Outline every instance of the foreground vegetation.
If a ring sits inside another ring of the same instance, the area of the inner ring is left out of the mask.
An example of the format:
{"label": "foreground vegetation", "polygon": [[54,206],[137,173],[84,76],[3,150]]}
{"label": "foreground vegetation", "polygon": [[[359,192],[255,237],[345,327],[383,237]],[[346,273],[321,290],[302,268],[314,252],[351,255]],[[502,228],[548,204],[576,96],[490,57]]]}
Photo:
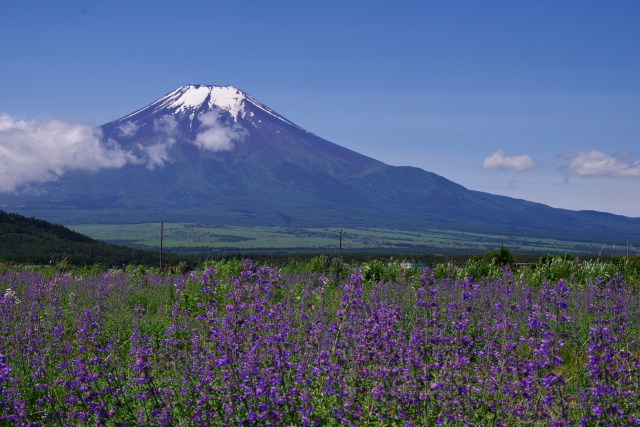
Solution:
{"label": "foreground vegetation", "polygon": [[120,270],[78,269],[70,271],[5,268],[0,274],[0,424],[137,425],[452,425],[627,425],[640,424],[640,264],[638,258],[617,258],[610,262],[577,260],[569,257],[543,257],[536,266],[511,267],[504,251],[456,265],[450,262],[416,268],[408,263],[375,261],[349,266],[336,259],[321,257],[280,267],[260,267],[247,260],[210,261],[198,271],[172,274],[136,267]]}

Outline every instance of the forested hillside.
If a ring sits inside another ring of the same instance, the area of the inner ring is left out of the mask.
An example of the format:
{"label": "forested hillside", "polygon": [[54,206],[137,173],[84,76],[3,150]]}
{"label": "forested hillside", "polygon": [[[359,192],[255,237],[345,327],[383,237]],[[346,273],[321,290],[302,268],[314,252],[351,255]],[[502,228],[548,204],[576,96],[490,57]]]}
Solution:
{"label": "forested hillside", "polygon": [[[125,264],[138,264],[155,265],[159,263],[159,254],[121,246],[111,245],[101,241],[95,240],[62,226],[53,224],[42,220],[5,212],[0,210],[0,261],[27,264],[54,264],[62,262],[66,262],[77,265],[102,264],[108,266],[119,266]],[[170,254],[166,256],[166,263],[179,263],[179,258],[174,255]]]}

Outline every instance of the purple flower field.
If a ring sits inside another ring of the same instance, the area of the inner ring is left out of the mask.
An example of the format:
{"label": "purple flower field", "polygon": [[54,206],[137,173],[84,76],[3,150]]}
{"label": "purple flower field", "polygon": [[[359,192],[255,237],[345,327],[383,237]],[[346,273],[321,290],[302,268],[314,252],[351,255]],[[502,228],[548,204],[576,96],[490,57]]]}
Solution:
{"label": "purple flower field", "polygon": [[103,273],[6,270],[0,274],[0,425],[286,425],[321,426],[530,425],[640,425],[640,285],[619,276],[597,277],[580,284],[569,278],[530,284],[506,268],[496,278],[462,279],[431,270],[380,281],[368,279],[357,268],[341,275],[259,267],[246,260],[234,267],[224,261],[184,275],[162,275],[134,268]]}

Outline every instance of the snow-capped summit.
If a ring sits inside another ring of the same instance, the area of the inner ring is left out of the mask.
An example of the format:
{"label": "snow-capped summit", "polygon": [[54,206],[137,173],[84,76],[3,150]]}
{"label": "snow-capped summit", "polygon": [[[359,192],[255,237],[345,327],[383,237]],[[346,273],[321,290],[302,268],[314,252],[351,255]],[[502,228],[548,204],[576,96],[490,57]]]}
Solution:
{"label": "snow-capped summit", "polygon": [[177,89],[150,105],[155,109],[172,110],[174,114],[196,110],[203,108],[212,109],[216,107],[230,112],[234,118],[237,118],[239,113],[243,111],[242,106],[242,101],[249,98],[245,93],[232,86],[216,86],[188,85]]}
{"label": "snow-capped summit", "polygon": [[131,119],[151,113],[171,114],[192,113],[199,111],[214,109],[220,109],[228,111],[237,120],[238,116],[243,110],[243,101],[250,98],[247,94],[232,86],[185,85],[169,93],[145,107],[130,114],[122,118],[121,120]]}
{"label": "snow-capped summit", "polygon": [[252,109],[257,108],[270,115],[291,125],[298,126],[281,116],[241,90],[231,85],[224,86],[191,84],[179,88],[169,93],[145,107],[130,114],[120,119],[120,121],[129,120],[135,122],[138,118],[147,116],[148,114],[155,115],[160,114],[164,115],[171,114],[176,115],[185,113],[193,118],[196,114],[215,109],[227,111],[236,122],[241,118],[253,117]]}

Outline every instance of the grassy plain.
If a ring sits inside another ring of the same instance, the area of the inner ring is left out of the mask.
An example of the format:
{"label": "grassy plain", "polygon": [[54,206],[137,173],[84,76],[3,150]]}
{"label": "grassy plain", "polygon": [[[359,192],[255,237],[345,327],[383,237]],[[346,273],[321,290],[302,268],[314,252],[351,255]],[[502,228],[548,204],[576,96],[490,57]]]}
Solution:
{"label": "grassy plain", "polygon": [[[503,244],[516,253],[544,253],[561,254],[568,253],[597,256],[604,249],[603,255],[612,255],[613,245],[600,242],[581,242],[502,235],[494,235],[444,230],[412,231],[385,229],[359,228],[346,230],[342,237],[342,250],[352,252],[382,252],[445,254],[474,254],[496,249]],[[166,250],[184,254],[194,254],[208,256],[228,253],[285,252],[297,250],[323,252],[337,252],[339,248],[339,237],[338,228],[243,227],[235,226],[214,227],[191,223],[165,223],[163,245]],[[68,225],[73,230],[105,242],[152,250],[160,247],[160,223],[143,223],[139,224],[92,224]],[[622,247],[618,246],[618,255],[622,255]]]}

